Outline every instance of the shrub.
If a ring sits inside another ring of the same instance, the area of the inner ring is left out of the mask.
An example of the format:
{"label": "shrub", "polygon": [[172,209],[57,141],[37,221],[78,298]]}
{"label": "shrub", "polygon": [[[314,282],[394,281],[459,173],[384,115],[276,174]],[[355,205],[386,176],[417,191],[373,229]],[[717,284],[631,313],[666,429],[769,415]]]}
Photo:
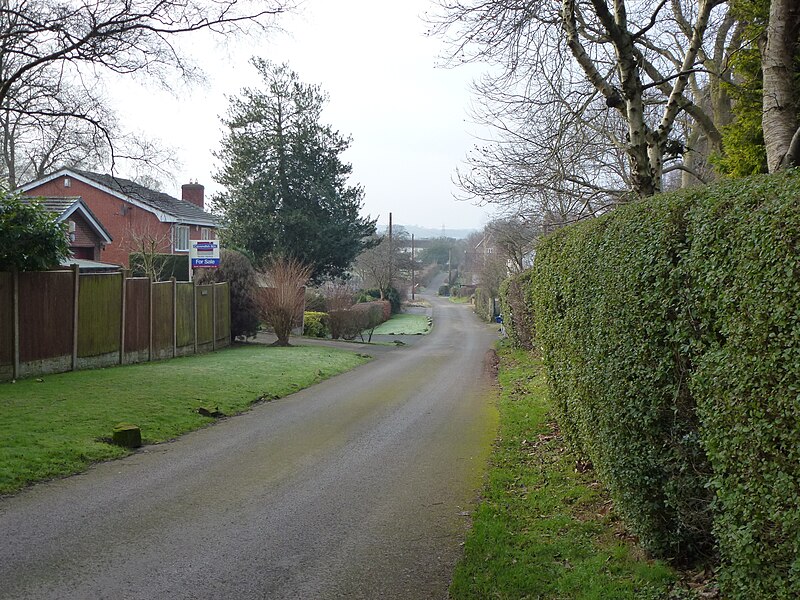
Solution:
{"label": "shrub", "polygon": [[448,297],[450,294],[450,287],[447,285],[441,285],[438,290],[438,292],[437,292],[439,296]]}
{"label": "shrub", "polygon": [[386,315],[390,306],[389,301],[375,301],[356,304],[348,309],[333,311],[329,314],[329,321],[332,339],[336,339],[340,337],[346,340],[351,340],[360,335],[369,330],[369,341],[371,341],[372,330],[386,320]]}
{"label": "shrub", "polygon": [[488,292],[485,288],[477,287],[474,294],[475,304],[475,312],[481,318],[486,321],[493,321],[496,314],[495,299],[493,295]]}
{"label": "shrub", "polygon": [[36,200],[24,199],[17,193],[8,191],[4,184],[0,184],[0,238],[2,242],[0,249],[0,270],[10,270],[15,268],[22,271],[45,270],[59,265],[60,261],[70,256],[67,239],[66,224],[57,222],[57,217]]}
{"label": "shrub", "polygon": [[326,297],[320,290],[308,288],[305,293],[305,309],[310,312],[325,312],[328,310]]}
{"label": "shrub", "polygon": [[305,265],[294,259],[275,257],[270,261],[266,270],[263,274],[265,282],[267,286],[260,290],[259,299],[260,313],[264,321],[270,325],[278,338],[273,345],[282,346],[288,346],[290,334],[295,325],[302,316],[305,295],[304,287],[312,272],[312,267]]}
{"label": "shrub", "polygon": [[306,311],[304,314],[304,320],[303,335],[309,337],[323,338],[327,337],[330,333],[328,326],[328,313],[311,311]]}
{"label": "shrub", "polygon": [[248,257],[240,252],[222,248],[220,252],[220,266],[216,269],[208,269],[196,270],[195,281],[200,284],[225,281],[229,283],[230,291],[231,333],[232,339],[243,336],[253,337],[257,334],[260,322],[258,305],[255,298],[256,289],[256,273]]}
{"label": "shrub", "polygon": [[531,270],[510,277],[500,285],[500,308],[506,332],[514,347],[530,350],[532,349],[535,336],[532,308],[527,299],[525,294],[531,275]]}
{"label": "shrub", "polygon": [[798,244],[800,240],[800,170],[774,176],[749,178],[670,194],[625,206],[607,216],[558,231],[540,244],[533,269],[523,281],[534,316],[538,337],[562,428],[575,446],[591,459],[632,529],[653,552],[685,562],[710,552],[716,541],[721,560],[719,579],[723,598],[791,598],[800,594],[800,291]]}
{"label": "shrub", "polygon": [[[387,290],[384,290],[383,299],[388,300],[390,303],[391,314],[399,313],[402,309],[402,298],[400,293],[395,287],[391,287]],[[368,290],[362,290],[359,294],[357,300],[360,303],[369,302],[381,299],[381,291],[377,289],[370,289]]]}

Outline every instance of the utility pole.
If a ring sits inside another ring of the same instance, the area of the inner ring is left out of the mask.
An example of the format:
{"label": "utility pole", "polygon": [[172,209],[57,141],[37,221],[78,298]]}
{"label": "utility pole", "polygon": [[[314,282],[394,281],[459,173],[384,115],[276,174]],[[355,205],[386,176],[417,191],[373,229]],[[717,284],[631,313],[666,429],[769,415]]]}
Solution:
{"label": "utility pole", "polygon": [[413,302],[415,298],[415,237],[413,233],[411,235],[411,284],[411,298]]}
{"label": "utility pole", "polygon": [[452,286],[452,265],[451,261],[452,255],[452,247],[448,251],[448,296],[450,293],[450,289]]}
{"label": "utility pole", "polygon": [[392,287],[393,273],[393,255],[392,232],[392,214],[390,211],[389,215],[388,236],[389,251],[388,272],[388,285],[390,289]]}

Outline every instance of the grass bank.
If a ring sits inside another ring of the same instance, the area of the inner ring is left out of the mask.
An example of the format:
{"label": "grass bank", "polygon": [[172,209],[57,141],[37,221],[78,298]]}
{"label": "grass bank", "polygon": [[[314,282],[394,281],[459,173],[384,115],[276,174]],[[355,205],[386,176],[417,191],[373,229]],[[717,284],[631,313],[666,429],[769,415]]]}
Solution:
{"label": "grass bank", "polygon": [[366,358],[350,352],[322,347],[275,348],[257,345],[228,348],[215,353],[121,367],[65,373],[0,384],[0,493],[11,493],[32,482],[80,472],[93,462],[123,456],[128,451],[103,441],[118,422],[129,422],[140,426],[145,443],[161,442],[201,427],[214,420],[196,413],[199,406],[216,407],[227,416],[247,410],[256,400],[280,398],[365,362]]}
{"label": "grass bank", "polygon": [[373,333],[375,335],[421,335],[429,333],[431,326],[431,322],[429,317],[425,315],[404,313],[392,316],[389,320],[376,327]]}
{"label": "grass bank", "polygon": [[591,470],[576,464],[574,457],[565,449],[563,440],[551,418],[544,377],[538,362],[525,352],[501,349],[499,373],[500,432],[491,460],[489,475],[481,502],[474,516],[474,525],[466,541],[464,557],[457,567],[450,592],[454,599],[634,599],[638,600],[668,598],[676,578],[674,571],[666,565],[646,558],[615,517],[607,495],[595,480]]}

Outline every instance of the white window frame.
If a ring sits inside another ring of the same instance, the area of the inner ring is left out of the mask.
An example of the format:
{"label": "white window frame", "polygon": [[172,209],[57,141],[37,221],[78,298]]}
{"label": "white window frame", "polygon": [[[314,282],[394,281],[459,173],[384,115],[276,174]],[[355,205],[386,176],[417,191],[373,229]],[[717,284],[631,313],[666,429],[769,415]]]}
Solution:
{"label": "white window frame", "polygon": [[214,230],[211,228],[206,227],[202,227],[201,230],[201,240],[212,240],[216,239],[214,234]]}
{"label": "white window frame", "polygon": [[[190,228],[188,225],[173,225],[173,252],[189,252],[190,248],[190,240],[189,242]],[[184,247],[181,246],[181,242],[185,243]]]}

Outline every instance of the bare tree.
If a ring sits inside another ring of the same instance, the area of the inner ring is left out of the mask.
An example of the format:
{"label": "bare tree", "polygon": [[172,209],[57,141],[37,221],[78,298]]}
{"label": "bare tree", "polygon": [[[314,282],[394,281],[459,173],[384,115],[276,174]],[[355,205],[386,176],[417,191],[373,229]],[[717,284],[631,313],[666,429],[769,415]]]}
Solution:
{"label": "bare tree", "polygon": [[[3,0],[0,4],[0,129],[3,135],[2,156],[5,173],[13,183],[39,175],[56,165],[89,166],[109,161],[113,172],[117,159],[142,162],[145,158],[134,139],[119,132],[116,120],[96,91],[98,76],[110,72],[126,75],[141,73],[166,86],[172,74],[189,81],[197,78],[200,71],[178,48],[175,40],[186,34],[206,30],[220,34],[238,33],[270,27],[274,17],[291,7],[292,0],[79,0],[64,3],[54,0]],[[150,167],[158,170],[159,160],[150,153],[147,157]]]}
{"label": "bare tree", "polygon": [[304,302],[304,287],[310,278],[313,269],[293,259],[279,258],[272,258],[263,274],[265,286],[259,296],[259,302],[262,319],[271,326],[277,338],[273,345],[280,346],[289,346],[289,336],[295,323],[302,322],[302,317]]}
{"label": "bare tree", "polygon": [[144,225],[130,227],[125,231],[121,246],[131,254],[130,266],[134,271],[141,272],[153,281],[162,281],[166,265],[166,256],[169,252],[171,240],[169,232],[159,230],[148,223]]}
{"label": "bare tree", "polygon": [[501,123],[500,153],[482,153],[488,168],[471,181],[483,184],[467,191],[481,193],[492,188],[492,179],[509,164],[517,166],[507,171],[524,181],[526,172],[534,182],[521,194],[502,180],[498,189],[511,189],[521,199],[541,197],[535,204],[543,204],[548,191],[576,201],[577,216],[595,214],[605,206],[630,198],[624,192],[631,189],[635,196],[646,196],[661,190],[663,175],[671,170],[692,168],[681,160],[687,149],[684,123],[697,128],[708,147],[719,147],[721,135],[712,111],[725,105],[725,98],[711,90],[709,82],[725,70],[726,45],[735,37],[724,0],[668,0],[628,3],[623,0],[563,0],[559,3],[516,0],[439,0],[443,11],[436,21],[438,33],[449,36],[454,46],[451,59],[486,61],[498,68],[478,88],[490,101],[488,115]]}
{"label": "bare tree", "polygon": [[497,219],[487,224],[485,230],[492,238],[499,257],[506,262],[507,271],[514,272],[520,272],[531,266],[530,261],[535,243],[542,232],[541,224],[531,222],[519,217],[513,218]]}

